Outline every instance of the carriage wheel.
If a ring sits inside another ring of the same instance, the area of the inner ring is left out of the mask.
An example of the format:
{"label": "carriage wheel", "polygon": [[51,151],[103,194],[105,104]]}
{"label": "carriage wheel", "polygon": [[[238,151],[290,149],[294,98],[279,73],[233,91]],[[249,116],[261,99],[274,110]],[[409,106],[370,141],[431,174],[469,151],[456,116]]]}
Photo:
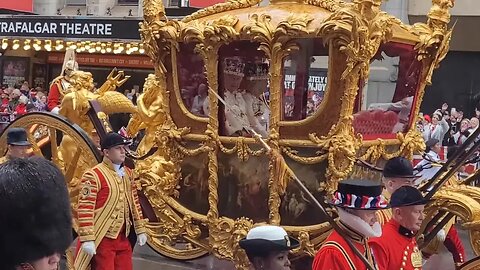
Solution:
{"label": "carriage wheel", "polygon": [[480,255],[480,232],[476,230],[469,230],[469,237],[472,248],[475,255],[478,256]]}
{"label": "carriage wheel", "polygon": [[[25,115],[17,119],[5,128],[0,135],[0,153],[3,157],[7,151],[6,136],[8,128],[21,127],[26,129],[29,141],[32,143],[32,150],[35,155],[41,156],[53,162],[64,172],[70,196],[71,203],[73,212],[75,210],[79,192],[79,181],[82,174],[88,169],[98,164],[102,159],[97,147],[91,138],[77,125],[70,122],[63,116],[50,113],[40,112],[33,112]],[[203,241],[195,240],[179,239],[171,243],[155,237],[155,232],[153,229],[148,244],[152,249],[161,255],[170,258],[178,260],[190,260],[199,258],[209,253],[206,249],[207,244]],[[157,218],[144,208],[151,208],[150,204],[147,199],[142,205],[147,218],[154,220]],[[74,222],[74,229],[77,230],[76,222]],[[148,227],[152,228],[153,222]]]}
{"label": "carriage wheel", "polygon": [[466,262],[457,269],[466,270],[473,270],[480,269],[480,257],[476,257]]}
{"label": "carriage wheel", "polygon": [[32,143],[32,150],[35,155],[43,156],[47,159],[52,161],[64,172],[71,200],[72,209],[76,209],[75,206],[78,198],[79,186],[79,180],[84,171],[98,164],[101,160],[101,156],[94,143],[82,129],[77,125],[70,123],[67,119],[62,116],[43,112],[36,112],[27,114],[17,119],[5,128],[0,135],[0,154],[4,156],[7,150],[6,137],[8,128],[15,127],[21,127],[26,129],[29,141]]}

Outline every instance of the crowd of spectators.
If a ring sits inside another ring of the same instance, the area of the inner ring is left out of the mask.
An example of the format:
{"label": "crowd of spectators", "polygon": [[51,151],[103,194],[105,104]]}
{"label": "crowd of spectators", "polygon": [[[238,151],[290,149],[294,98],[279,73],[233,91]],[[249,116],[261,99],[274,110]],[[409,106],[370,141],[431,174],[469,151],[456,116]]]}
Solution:
{"label": "crowd of spectators", "polygon": [[449,108],[449,104],[444,103],[441,108],[434,111],[431,115],[423,114],[421,113],[417,127],[421,131],[426,142],[432,139],[436,139],[442,146],[449,146],[460,145],[478,128],[479,124],[480,110],[475,109],[475,114],[473,117],[469,118],[464,115],[464,112],[455,108]]}
{"label": "crowd of spectators", "polygon": [[1,103],[0,108],[1,122],[8,122],[13,120],[17,117],[25,114],[29,112],[40,111],[47,111],[47,92],[43,88],[39,87],[33,88],[29,87],[29,83],[26,81],[21,84],[14,87],[2,86],[0,93]]}

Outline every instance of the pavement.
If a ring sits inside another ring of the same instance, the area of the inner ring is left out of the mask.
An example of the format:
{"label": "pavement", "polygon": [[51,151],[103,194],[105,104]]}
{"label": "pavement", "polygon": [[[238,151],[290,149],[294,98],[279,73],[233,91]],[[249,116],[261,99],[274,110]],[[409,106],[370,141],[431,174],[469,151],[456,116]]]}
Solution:
{"label": "pavement", "polygon": [[[147,246],[141,247],[137,246],[134,251],[134,258],[133,260],[134,270],[188,270],[196,269],[201,270],[235,270],[234,266],[229,262],[224,260],[220,260],[212,256],[206,256],[202,258],[186,262],[169,259],[161,256]],[[423,270],[455,270],[455,269],[452,257],[448,251],[445,248],[440,254],[432,256],[423,266]],[[464,244],[466,252],[467,260],[473,258],[474,254],[468,238],[468,232],[459,228],[458,227],[458,232]],[[298,270],[311,270],[309,269],[295,269]]]}

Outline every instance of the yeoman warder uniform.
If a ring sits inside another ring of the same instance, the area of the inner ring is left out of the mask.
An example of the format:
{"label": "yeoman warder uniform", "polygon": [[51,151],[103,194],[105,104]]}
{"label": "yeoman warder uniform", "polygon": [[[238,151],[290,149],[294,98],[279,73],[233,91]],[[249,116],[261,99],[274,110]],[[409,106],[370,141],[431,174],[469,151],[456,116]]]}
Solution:
{"label": "yeoman warder uniform", "polygon": [[[340,182],[331,204],[337,207],[339,215],[339,225],[347,235],[346,236],[375,269],[378,269],[372,250],[368,243],[368,237],[381,236],[381,226],[377,223],[373,226],[354,214],[349,213],[349,209],[362,210],[378,210],[390,207],[382,194],[382,186],[372,181],[366,180],[346,180]],[[348,245],[344,237],[334,230],[328,237],[316,255],[312,267],[313,270],[362,270],[367,269],[365,265],[361,260]]]}

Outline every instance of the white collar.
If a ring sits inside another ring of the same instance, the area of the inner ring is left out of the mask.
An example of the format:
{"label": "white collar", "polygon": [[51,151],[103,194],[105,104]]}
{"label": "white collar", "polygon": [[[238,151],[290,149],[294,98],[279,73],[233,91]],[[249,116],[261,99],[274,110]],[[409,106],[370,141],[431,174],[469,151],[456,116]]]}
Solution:
{"label": "white collar", "polygon": [[382,231],[380,223],[376,222],[372,227],[366,222],[359,217],[349,213],[342,209],[337,207],[338,214],[340,221],[354,230],[361,235],[366,238],[375,237],[379,237],[382,235]]}
{"label": "white collar", "polygon": [[126,174],[125,173],[123,166],[120,165],[122,164],[116,164],[112,163],[112,165],[117,174],[121,177],[122,177]]}

